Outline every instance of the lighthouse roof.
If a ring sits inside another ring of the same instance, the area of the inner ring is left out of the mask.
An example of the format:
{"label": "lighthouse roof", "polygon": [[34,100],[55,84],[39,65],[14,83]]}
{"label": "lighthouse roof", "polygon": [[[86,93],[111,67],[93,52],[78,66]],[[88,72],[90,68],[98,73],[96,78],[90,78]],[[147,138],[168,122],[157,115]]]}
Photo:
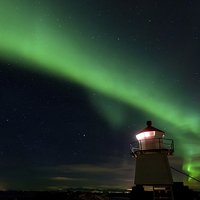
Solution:
{"label": "lighthouse roof", "polygon": [[165,132],[156,128],[152,126],[151,127],[152,123],[151,121],[147,121],[147,127],[140,132],[144,132],[155,131],[163,132],[164,134]]}

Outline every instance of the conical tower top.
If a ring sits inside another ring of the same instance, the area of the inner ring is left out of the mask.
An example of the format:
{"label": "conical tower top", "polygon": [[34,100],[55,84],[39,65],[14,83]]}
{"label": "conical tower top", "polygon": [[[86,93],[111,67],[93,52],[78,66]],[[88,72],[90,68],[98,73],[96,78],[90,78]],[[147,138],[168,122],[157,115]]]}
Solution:
{"label": "conical tower top", "polygon": [[147,127],[140,132],[140,133],[145,132],[153,131],[157,131],[165,133],[165,132],[156,128],[152,126],[152,121],[147,121]]}

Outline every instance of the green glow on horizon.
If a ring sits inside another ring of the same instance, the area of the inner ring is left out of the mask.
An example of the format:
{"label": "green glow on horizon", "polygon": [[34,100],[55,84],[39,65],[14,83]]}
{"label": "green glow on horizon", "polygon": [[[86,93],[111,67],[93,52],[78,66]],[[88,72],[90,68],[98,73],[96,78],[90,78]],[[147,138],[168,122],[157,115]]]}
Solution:
{"label": "green glow on horizon", "polygon": [[[198,161],[190,161],[189,163],[189,161],[183,166],[183,170],[189,172],[190,176],[193,177],[197,177],[199,176],[199,172],[200,162]],[[193,181],[193,179],[191,178],[188,179],[189,181]]]}
{"label": "green glow on horizon", "polygon": [[[18,64],[28,65],[31,69],[48,74],[55,75],[55,77],[62,77],[63,79],[72,80],[90,89],[95,90],[141,110],[163,120],[177,128],[176,129],[184,132],[173,136],[177,139],[187,142],[187,137],[184,133],[188,132],[195,134],[198,139],[200,139],[199,134],[200,125],[199,124],[199,114],[187,106],[183,107],[177,106],[181,100],[180,95],[172,91],[169,95],[164,92],[167,86],[160,83],[156,84],[152,84],[152,79],[156,79],[153,73],[148,76],[144,76],[144,69],[154,67],[150,64],[143,62],[143,65],[138,68],[138,64],[141,59],[135,56],[134,61],[128,61],[124,64],[117,62],[117,58],[123,58],[102,39],[98,43],[99,50],[94,51],[97,45],[82,36],[79,37],[73,30],[72,25],[76,20],[71,24],[63,21],[52,16],[48,16],[47,11],[37,3],[28,4],[21,0],[13,1],[0,1],[1,18],[0,25],[0,51],[2,59],[15,63],[16,60]],[[200,167],[199,162],[188,162],[186,159],[183,169],[188,171],[192,175],[196,177],[200,175],[200,172],[196,171],[193,166]],[[178,151],[178,155],[186,156],[190,153],[182,145]],[[127,71],[122,67],[125,65],[127,69],[133,68],[133,72]],[[110,58],[110,51],[114,55],[116,59]],[[196,148],[192,144],[189,148]],[[35,9],[38,9],[35,16]],[[102,46],[107,44],[107,48]],[[190,156],[195,155],[191,152]],[[47,5],[53,8],[53,5]],[[101,52],[102,48],[105,52]],[[47,1],[40,1],[48,3]]]}

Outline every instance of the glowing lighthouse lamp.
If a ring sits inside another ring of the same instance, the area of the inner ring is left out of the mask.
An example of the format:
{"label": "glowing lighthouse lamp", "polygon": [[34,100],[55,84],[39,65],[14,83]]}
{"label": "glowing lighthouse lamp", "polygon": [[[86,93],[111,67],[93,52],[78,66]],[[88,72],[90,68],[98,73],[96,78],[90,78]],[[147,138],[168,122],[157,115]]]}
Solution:
{"label": "glowing lighthouse lamp", "polygon": [[[137,141],[130,144],[130,153],[133,157],[137,157],[136,158],[135,183],[136,187],[132,189],[137,192],[136,188],[140,188],[144,186],[151,186],[153,189],[153,195],[152,199],[169,199],[173,200],[172,187],[173,181],[168,160],[167,155],[173,155],[174,149],[174,145],[173,140],[169,139],[164,139],[165,134],[166,133],[152,126],[152,122],[147,120],[147,127],[140,132],[140,133],[136,135]],[[138,199],[142,199],[139,196]]]}

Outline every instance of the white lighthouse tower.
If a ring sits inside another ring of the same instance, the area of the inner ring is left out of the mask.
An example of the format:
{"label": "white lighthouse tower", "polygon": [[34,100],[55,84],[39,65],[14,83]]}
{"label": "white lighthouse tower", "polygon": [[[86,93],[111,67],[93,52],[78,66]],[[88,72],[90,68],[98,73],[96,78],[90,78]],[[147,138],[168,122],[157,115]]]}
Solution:
{"label": "white lighthouse tower", "polygon": [[166,133],[152,126],[152,122],[147,120],[147,127],[140,132],[136,135],[137,141],[130,144],[130,152],[133,157],[136,157],[135,183],[135,185],[140,187],[147,186],[152,186],[153,190],[153,195],[152,199],[173,199],[173,195],[172,190],[173,181],[168,160],[167,156],[173,155],[174,149],[174,145],[173,140],[169,139],[164,139],[165,134]]}

